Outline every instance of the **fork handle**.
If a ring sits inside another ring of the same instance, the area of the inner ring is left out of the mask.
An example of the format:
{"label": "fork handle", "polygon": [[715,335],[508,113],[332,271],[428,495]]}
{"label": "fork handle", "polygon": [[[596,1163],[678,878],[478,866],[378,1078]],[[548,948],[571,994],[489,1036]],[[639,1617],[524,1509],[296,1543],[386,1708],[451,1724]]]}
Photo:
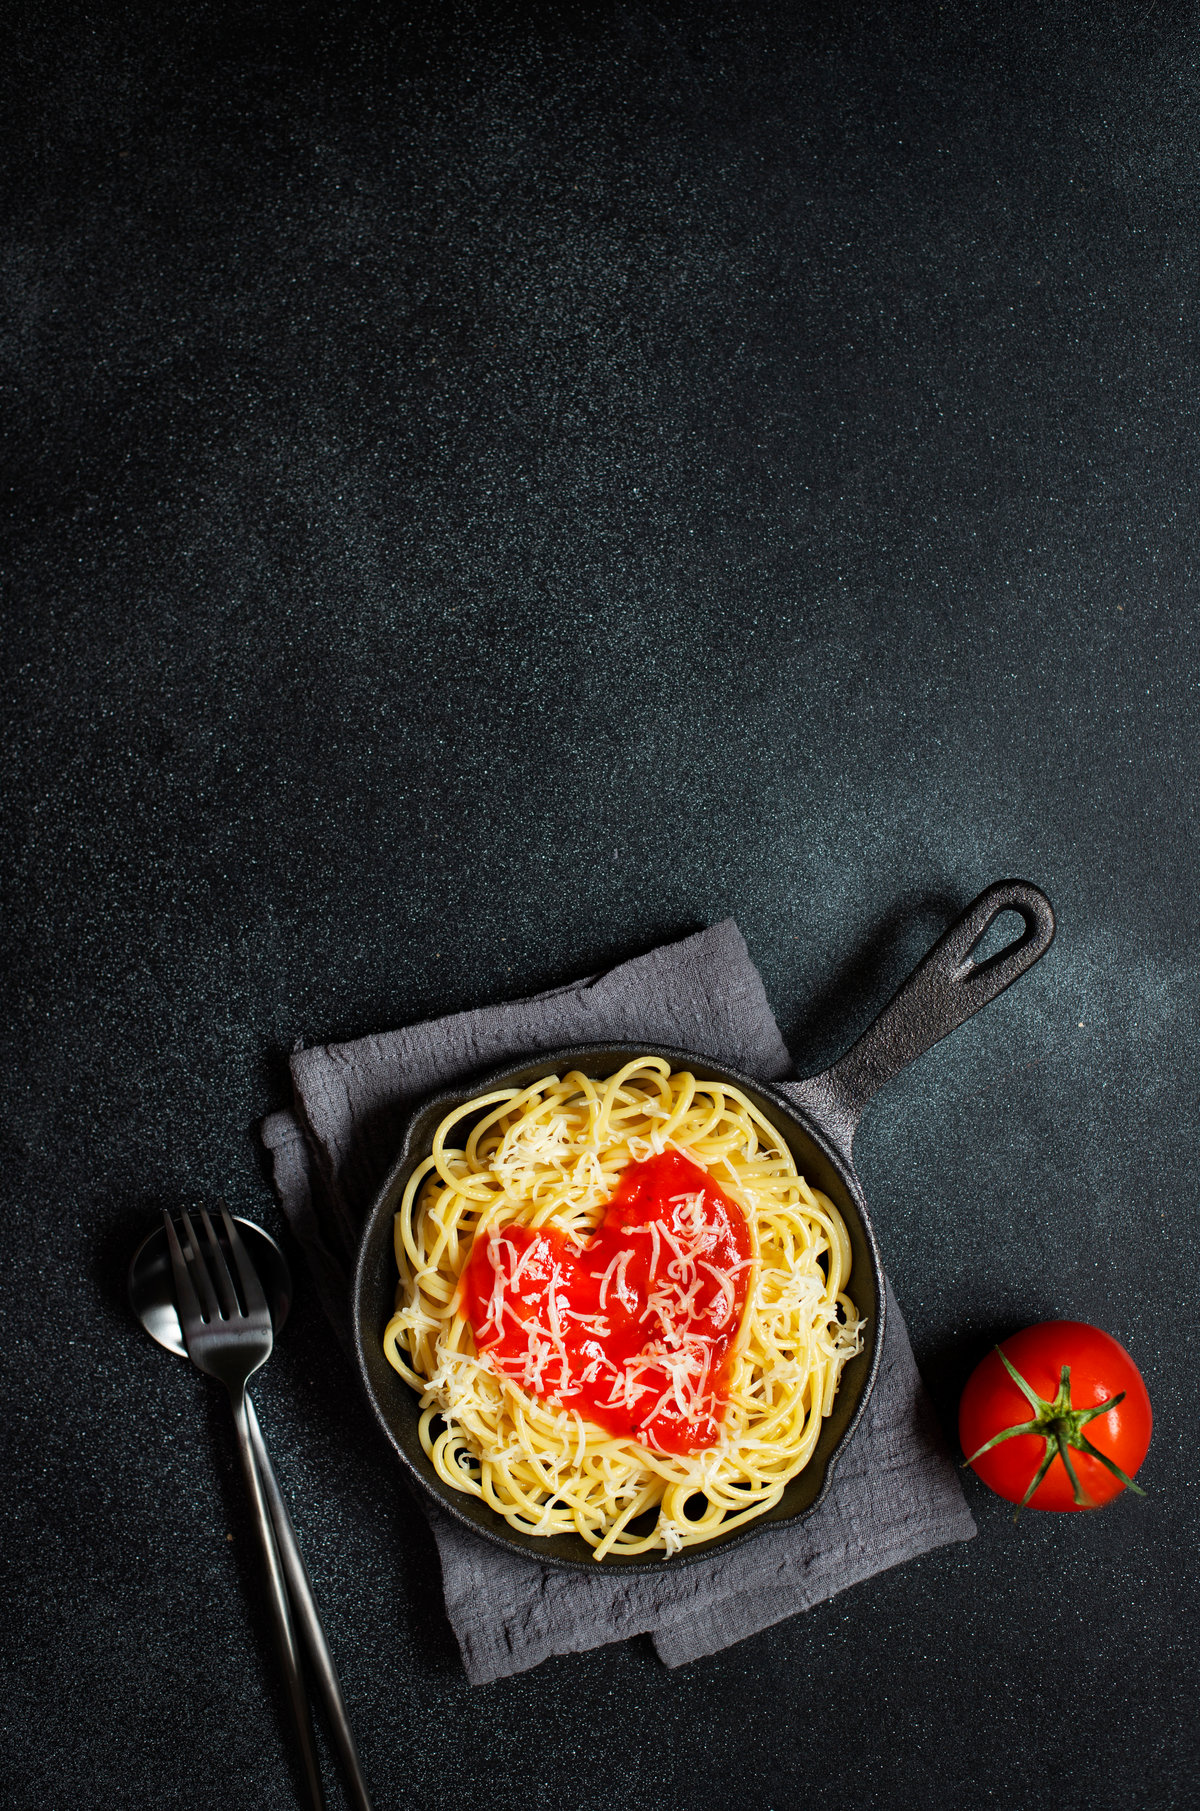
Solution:
{"label": "fork handle", "polygon": [[289,1609],[285,1579],[251,1441],[247,1399],[243,1388],[229,1390],[242,1466],[254,1510],[268,1581],[268,1596],[279,1655],[284,1673],[303,1764],[308,1803],[314,1811],[325,1811],[325,1802],[313,1732],[310,1709]]}
{"label": "fork handle", "polygon": [[349,1800],[355,1811],[373,1811],[361,1770],[357,1750],[334,1662],[329,1649],[309,1577],[284,1498],[281,1494],[251,1398],[247,1395],[245,1401],[250,1438],[272,1521],[295,1620],[308,1648],[310,1659],[327,1708],[347,1778]]}

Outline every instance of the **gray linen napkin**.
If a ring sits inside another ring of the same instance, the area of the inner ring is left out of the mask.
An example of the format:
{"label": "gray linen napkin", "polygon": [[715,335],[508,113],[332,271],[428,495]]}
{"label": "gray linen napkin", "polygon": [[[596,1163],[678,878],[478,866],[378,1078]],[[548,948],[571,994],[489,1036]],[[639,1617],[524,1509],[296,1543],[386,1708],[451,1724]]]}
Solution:
{"label": "gray linen napkin", "polygon": [[[622,1572],[566,1573],[494,1547],[463,1528],[422,1495],[439,1551],[447,1610],[471,1683],[483,1683],[530,1668],[553,1653],[581,1651],[649,1630],[661,1659],[671,1667],[710,1654],[906,1559],[976,1532],[921,1383],[901,1315],[890,1289],[883,1361],[872,1399],[819,1509],[797,1525],[766,1530],[744,1546],[649,1578]],[[406,1113],[424,1096],[489,1067],[552,1047],[610,1040],[640,1040],[702,1051],[747,1073],[777,1082],[791,1071],[790,1060],[740,932],[728,919],[703,932],[620,965],[611,972],[526,1000],[471,1011],[358,1041],[297,1051],[291,1059],[294,1107],[269,1116],[262,1128],[283,1210],[307,1254],[322,1301],[343,1338],[347,1337],[348,1281],[360,1224],[394,1157]]]}

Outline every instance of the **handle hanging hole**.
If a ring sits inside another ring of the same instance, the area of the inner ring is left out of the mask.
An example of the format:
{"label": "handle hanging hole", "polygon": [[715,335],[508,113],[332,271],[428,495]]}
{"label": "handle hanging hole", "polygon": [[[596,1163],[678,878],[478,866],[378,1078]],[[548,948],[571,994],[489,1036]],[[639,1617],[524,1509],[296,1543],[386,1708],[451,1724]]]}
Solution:
{"label": "handle hanging hole", "polygon": [[1013,909],[1004,909],[994,917],[970,952],[969,960],[972,968],[976,968],[1007,951],[1022,939],[1027,933],[1027,927],[1021,914]]}

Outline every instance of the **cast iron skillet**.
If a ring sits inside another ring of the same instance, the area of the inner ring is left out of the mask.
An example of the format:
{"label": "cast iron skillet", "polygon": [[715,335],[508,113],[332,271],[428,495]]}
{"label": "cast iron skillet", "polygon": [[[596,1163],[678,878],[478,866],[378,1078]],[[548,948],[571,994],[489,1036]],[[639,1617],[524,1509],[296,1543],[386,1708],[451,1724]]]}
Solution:
{"label": "cast iron skillet", "polygon": [[[852,1140],[865,1104],[885,1082],[1023,975],[1049,948],[1055,929],[1051,904],[1037,888],[1023,881],[1004,881],[989,887],[940,939],[861,1038],[829,1070],[797,1083],[764,1084],[699,1054],[650,1045],[618,1044],[553,1051],[474,1080],[425,1103],[409,1120],[400,1154],[365,1223],[353,1287],[353,1317],[358,1364],[374,1411],[409,1472],[457,1520],[501,1546],[561,1567],[595,1567],[590,1548],[579,1536],[540,1537],[521,1534],[477,1498],[453,1491],[438,1478],[420,1443],[418,1397],[385,1360],[381,1337],[393,1309],[397,1277],[393,1252],[393,1218],[412,1170],[429,1154],[435,1129],[448,1112],[466,1100],[500,1086],[522,1087],[547,1075],[576,1069],[600,1079],[638,1055],[661,1056],[704,1079],[733,1083],[745,1093],[791,1147],[802,1175],[832,1198],[845,1218],[854,1255],[849,1293],[866,1322],[865,1349],[848,1363],[813,1456],[773,1508],[747,1527],[668,1556],[611,1556],[603,1564],[646,1572],[673,1568],[750,1538],[765,1526],[794,1521],[814,1509],[828,1488],[834,1465],[862,1415],[880,1364],[885,1316],[884,1282],[878,1248],[852,1160]],[[993,920],[1006,909],[1021,915],[1024,933],[993,956],[975,963],[971,957]]]}

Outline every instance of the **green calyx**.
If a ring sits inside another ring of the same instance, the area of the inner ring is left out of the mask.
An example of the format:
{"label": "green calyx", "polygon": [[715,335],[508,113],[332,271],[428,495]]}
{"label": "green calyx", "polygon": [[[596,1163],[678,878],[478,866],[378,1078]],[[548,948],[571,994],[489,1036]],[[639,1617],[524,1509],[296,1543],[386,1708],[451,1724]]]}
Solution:
{"label": "green calyx", "polygon": [[1087,1423],[1122,1403],[1125,1391],[1092,1408],[1083,1410],[1072,1407],[1069,1364],[1062,1367],[1059,1391],[1053,1402],[1041,1398],[1015,1368],[999,1345],[995,1349],[1006,1370],[1033,1407],[1034,1415],[1030,1421],[1009,1427],[991,1438],[964,1462],[967,1467],[1002,1442],[1018,1436],[1031,1435],[1045,1439],[1045,1453],[1013,1517],[1015,1523],[1045,1477],[1055,1458],[1060,1457],[1071,1484],[1075,1503],[1080,1508],[1097,1508],[1081,1486],[1071,1455],[1072,1449],[1087,1453],[1121,1481],[1123,1486],[1142,1496],[1146,1493],[1107,1455],[1098,1450],[1082,1432]]}

